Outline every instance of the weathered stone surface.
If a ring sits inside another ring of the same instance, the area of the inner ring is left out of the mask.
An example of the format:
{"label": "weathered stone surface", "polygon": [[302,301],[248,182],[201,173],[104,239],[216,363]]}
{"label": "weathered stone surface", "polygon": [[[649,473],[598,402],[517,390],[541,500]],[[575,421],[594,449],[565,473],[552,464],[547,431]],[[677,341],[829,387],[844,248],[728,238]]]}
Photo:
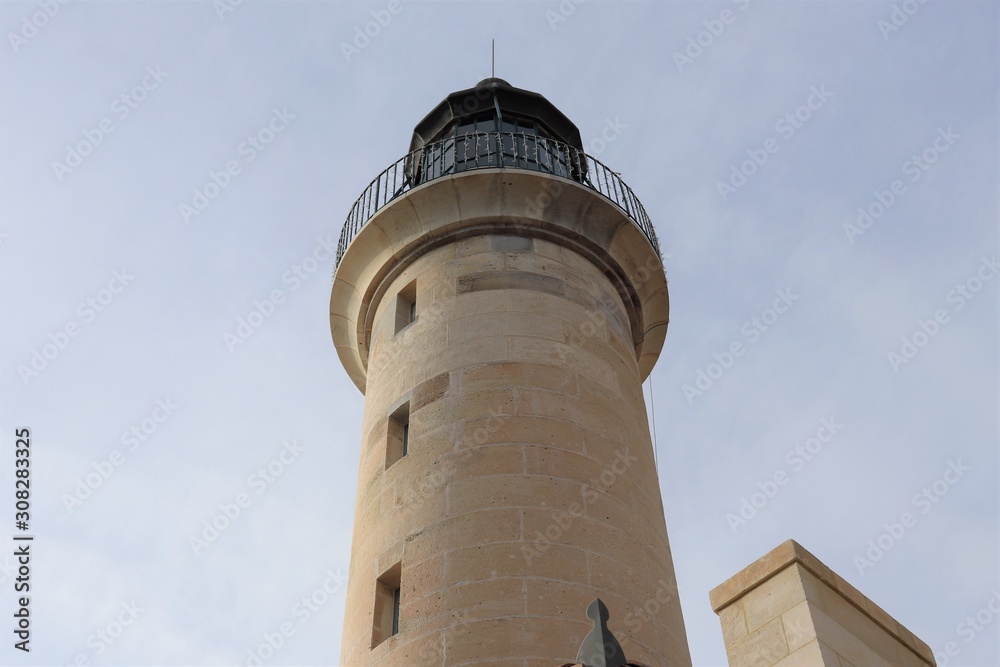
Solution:
{"label": "weathered stone surface", "polygon": [[532,238],[509,235],[496,235],[492,237],[492,246],[493,250],[501,252],[518,253],[530,253],[532,250]]}
{"label": "weathered stone surface", "polygon": [[450,374],[446,372],[438,375],[417,385],[413,390],[410,409],[412,413],[429,404],[443,397],[447,392],[450,385]]}
{"label": "weathered stone surface", "polygon": [[[581,612],[598,595],[612,612],[610,626],[630,659],[650,665],[690,665],[641,388],[643,376],[633,334],[643,331],[642,303],[666,287],[661,271],[630,276],[621,266],[643,267],[656,254],[619,229],[631,224],[601,198],[567,181],[568,196],[534,222],[512,208],[549,177],[477,174],[428,193],[437,183],[411,191],[411,204],[386,206],[372,221],[378,231],[361,231],[343,261],[331,305],[335,339],[345,350],[342,359],[366,394],[363,452],[341,663],[351,665],[416,664],[430,666],[564,664],[572,660],[590,627]],[[371,649],[376,577],[393,558],[401,562],[400,632]],[[407,454],[385,467],[390,417],[407,400]],[[415,294],[416,319],[396,332],[399,293]],[[645,254],[628,260],[607,252],[613,243],[623,252]]]}
{"label": "weathered stone surface", "polygon": [[806,665],[841,667],[845,664],[878,667],[924,667],[935,664],[933,654],[926,645],[805,549],[790,539],[710,592],[712,603],[722,622],[723,633],[731,665],[791,666]]}
{"label": "weathered stone surface", "polygon": [[481,291],[510,289],[534,291],[560,296],[566,293],[565,283],[561,280],[552,276],[524,271],[489,271],[463,275],[458,279],[457,288],[457,294]]}

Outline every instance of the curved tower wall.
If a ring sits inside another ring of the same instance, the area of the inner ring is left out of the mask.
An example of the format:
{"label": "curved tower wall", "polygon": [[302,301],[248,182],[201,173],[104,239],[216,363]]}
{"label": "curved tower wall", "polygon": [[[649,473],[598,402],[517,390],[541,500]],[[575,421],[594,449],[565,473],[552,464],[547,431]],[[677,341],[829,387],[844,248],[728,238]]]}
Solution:
{"label": "curved tower wall", "polygon": [[[632,662],[656,665],[690,665],[641,386],[660,352],[668,314],[666,281],[658,255],[639,228],[616,206],[584,186],[541,173],[488,168],[433,180],[390,202],[361,229],[338,266],[331,302],[331,325],[340,358],[365,397],[357,503],[341,662],[346,665],[560,665],[572,661],[591,624],[583,614],[594,597],[602,597],[611,612],[610,624]],[[399,614],[393,635],[393,589],[398,586]]]}

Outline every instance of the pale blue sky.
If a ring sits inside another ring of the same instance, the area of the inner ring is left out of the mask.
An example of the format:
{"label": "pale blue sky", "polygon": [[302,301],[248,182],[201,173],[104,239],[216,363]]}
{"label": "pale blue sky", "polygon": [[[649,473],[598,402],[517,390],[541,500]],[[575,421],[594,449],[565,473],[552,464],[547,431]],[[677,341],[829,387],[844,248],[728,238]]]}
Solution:
{"label": "pale blue sky", "polygon": [[[444,97],[489,75],[490,38],[497,38],[497,76],[545,95],[577,124],[588,146],[611,121],[625,128],[598,156],[630,184],[655,223],[667,260],[673,317],[664,352],[652,376],[660,480],[694,664],[723,665],[726,655],[707,591],[786,539],[795,538],[934,648],[956,647],[950,665],[997,665],[1000,618],[970,636],[961,623],[987,606],[998,587],[998,311],[996,270],[998,205],[997,4],[989,2],[916,2],[895,31],[892,2],[583,2],[558,22],[559,2],[404,2],[368,46],[346,59],[341,46],[389,3],[246,1],[222,14],[212,2],[53,2],[52,18],[33,18],[45,3],[0,3],[0,291],[2,498],[11,512],[13,428],[33,428],[33,636],[31,656],[0,646],[0,664],[70,664],[82,654],[94,664],[239,664],[285,621],[296,631],[265,664],[336,664],[349,556],[363,399],[336,360],[327,320],[331,265],[324,248],[369,180],[406,151],[413,126]],[[196,554],[188,539],[242,493],[250,500],[229,528]],[[277,289],[282,299],[252,336],[230,351],[224,337]],[[856,560],[906,511],[915,522],[871,568]],[[775,474],[786,481],[744,526],[726,518]],[[231,161],[234,174],[197,216],[180,212]],[[843,426],[810,460],[796,453],[827,419]],[[917,496],[958,461],[964,471],[935,503]],[[64,500],[97,468],[114,470],[80,505]],[[860,234],[844,228],[893,190],[893,202]],[[723,196],[718,185],[760,151],[755,172]],[[65,343],[36,376],[23,372],[52,340]],[[333,592],[307,617],[296,604],[328,582]],[[70,170],[52,167],[80,142],[97,144]],[[744,350],[722,374],[709,365],[735,342]],[[109,645],[96,639],[120,617],[132,623]],[[906,364],[890,360],[914,335],[922,345]],[[3,614],[14,611],[10,579],[0,570]],[[251,475],[284,455],[272,483]],[[700,396],[692,393],[700,371],[718,376]],[[785,291],[784,312],[771,318],[777,291]],[[937,312],[940,321],[933,337],[919,334]],[[266,127],[267,145],[243,144]],[[909,162],[927,151],[926,170]]]}

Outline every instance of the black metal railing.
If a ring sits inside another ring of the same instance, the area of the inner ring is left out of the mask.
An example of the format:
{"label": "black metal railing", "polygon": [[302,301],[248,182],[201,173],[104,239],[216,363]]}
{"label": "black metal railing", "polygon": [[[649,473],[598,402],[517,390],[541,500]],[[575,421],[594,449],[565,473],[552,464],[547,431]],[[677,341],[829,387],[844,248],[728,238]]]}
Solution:
{"label": "black metal railing", "polygon": [[[384,206],[417,185],[451,174],[482,168],[505,168],[534,170],[575,181],[602,195],[615,204],[642,230],[659,256],[660,250],[655,231],[644,208],[630,188],[618,174],[593,157],[568,144],[529,133],[490,132],[461,135],[434,142],[412,152],[396,161],[376,177],[352,206],[339,238],[336,260],[338,266],[349,244],[364,225]],[[537,206],[540,210],[546,203],[528,201],[526,207]]]}

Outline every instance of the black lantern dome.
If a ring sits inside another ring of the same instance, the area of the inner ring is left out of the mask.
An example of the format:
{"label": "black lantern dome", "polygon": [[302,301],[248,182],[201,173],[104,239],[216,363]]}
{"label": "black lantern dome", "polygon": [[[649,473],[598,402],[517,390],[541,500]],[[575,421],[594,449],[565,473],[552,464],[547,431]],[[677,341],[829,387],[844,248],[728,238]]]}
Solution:
{"label": "black lantern dome", "polygon": [[475,87],[452,93],[436,107],[415,127],[410,146],[410,152],[430,143],[451,136],[474,132],[529,132],[565,143],[579,150],[584,150],[578,127],[541,94],[514,87],[501,78],[488,78],[477,83]]}
{"label": "black lantern dome", "polygon": [[447,174],[478,168],[501,167],[531,169],[581,181],[585,178],[587,167],[579,130],[568,118],[543,96],[537,93],[514,87],[501,78],[486,78],[474,87],[452,93],[415,126],[410,146],[411,159],[407,167],[412,184],[417,184]]}

